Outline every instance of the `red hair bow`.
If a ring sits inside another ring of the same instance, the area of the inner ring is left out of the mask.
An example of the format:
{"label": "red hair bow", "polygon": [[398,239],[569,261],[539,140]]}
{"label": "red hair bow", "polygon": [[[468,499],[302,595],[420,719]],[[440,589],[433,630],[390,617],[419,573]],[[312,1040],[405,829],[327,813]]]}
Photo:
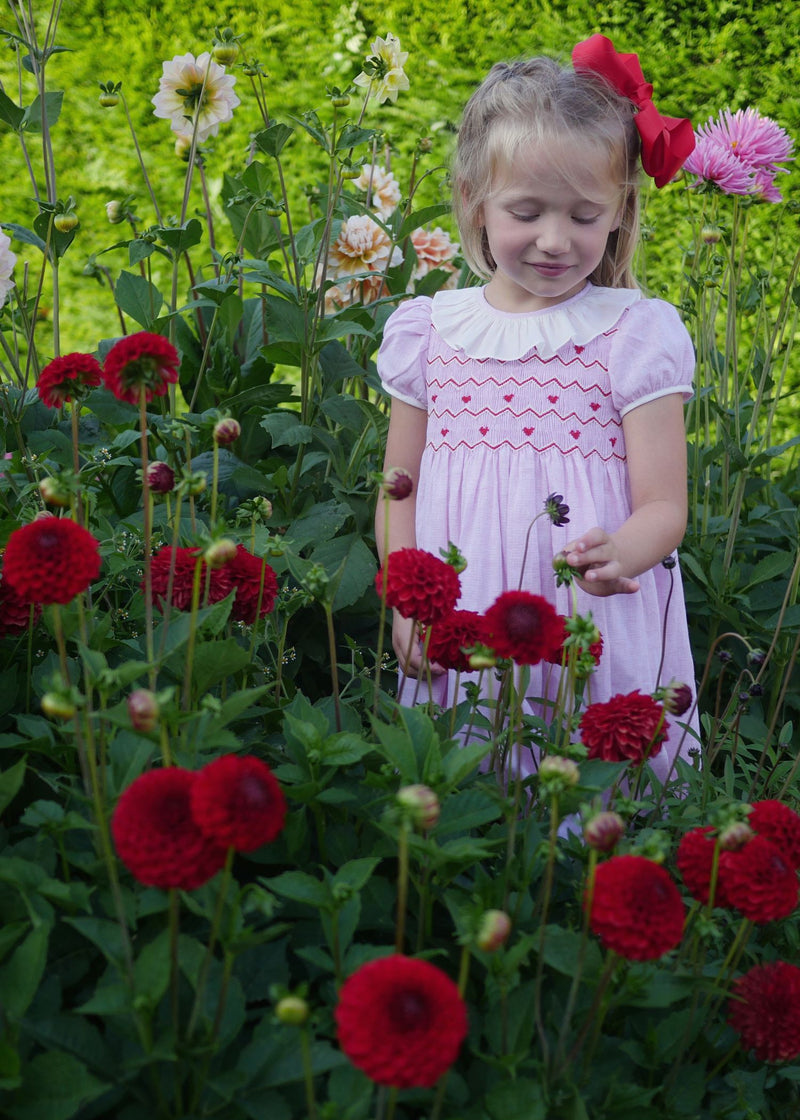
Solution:
{"label": "red hair bow", "polygon": [[577,44],[572,51],[572,60],[575,71],[592,71],[607,81],[617,92],[626,97],[638,108],[634,121],[641,137],[643,169],[654,179],[656,187],[661,188],[673,178],[695,147],[695,139],[691,121],[668,117],[659,113],[652,100],[653,86],[645,80],[637,55],[618,53],[609,38],[595,33],[588,39]]}

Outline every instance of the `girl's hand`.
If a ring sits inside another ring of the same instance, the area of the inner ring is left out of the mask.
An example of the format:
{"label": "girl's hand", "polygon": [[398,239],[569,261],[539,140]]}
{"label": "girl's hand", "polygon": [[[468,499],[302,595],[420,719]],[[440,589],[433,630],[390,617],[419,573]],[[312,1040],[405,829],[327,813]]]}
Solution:
{"label": "girl's hand", "polygon": [[624,575],[623,563],[614,537],[599,527],[594,527],[581,537],[567,545],[564,552],[567,563],[576,570],[579,583],[583,590],[590,594],[601,597],[617,594],[631,594],[639,590],[639,582]]}
{"label": "girl's hand", "polygon": [[[396,611],[393,611],[392,643],[400,668],[408,677],[415,678],[426,675],[427,670],[423,670],[422,643],[414,631],[415,627],[413,620],[405,618]],[[432,662],[430,666],[431,675],[435,677],[441,675],[447,671],[441,666]],[[409,657],[409,646],[411,651]]]}

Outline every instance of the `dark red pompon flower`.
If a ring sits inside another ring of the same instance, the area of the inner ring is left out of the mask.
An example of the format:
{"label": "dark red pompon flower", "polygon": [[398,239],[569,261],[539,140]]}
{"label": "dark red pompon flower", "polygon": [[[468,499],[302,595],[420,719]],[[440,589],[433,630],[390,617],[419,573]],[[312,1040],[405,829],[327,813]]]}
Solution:
{"label": "dark red pompon flower", "polygon": [[238,545],[235,557],[226,564],[225,569],[232,586],[237,590],[231,613],[233,619],[249,624],[255,623],[258,618],[263,618],[272,611],[278,591],[277,579],[274,571],[268,563],[250,552],[243,545]]}
{"label": "dark red pompon flower", "polygon": [[795,870],[776,845],[762,835],[756,835],[740,848],[720,853],[719,877],[720,885],[728,904],[754,923],[761,924],[786,918],[796,909],[798,902],[798,878]]}
{"label": "dark red pompon flower", "polygon": [[454,1062],[468,1028],[466,1007],[455,983],[443,972],[428,961],[394,955],[365,964],[342,985],[335,1014],[340,1045],[351,1062],[378,1084],[396,1088],[431,1087]]}
{"label": "dark red pompon flower", "polygon": [[642,856],[624,855],[614,857],[597,867],[590,916],[590,926],[606,948],[628,959],[635,960],[654,960],[675,948],[681,942],[685,916],[683,903],[677,886],[662,866]]}
{"label": "dark red pompon flower", "polygon": [[90,354],[75,352],[55,358],[45,366],[40,375],[36,386],[39,396],[44,404],[50,408],[59,408],[66,402],[80,397],[85,389],[100,385],[102,381],[102,370],[96,359]]}
{"label": "dark red pompon flower", "polygon": [[148,402],[155,395],[166,395],[168,384],[177,382],[179,374],[179,356],[174,346],[165,337],[152,333],[144,331],[122,338],[111,347],[104,362],[103,375],[106,386],[118,399],[139,404],[141,390],[145,389],[145,397]]}
{"label": "dark red pompon flower", "polygon": [[[716,832],[712,826],[703,826],[691,830],[682,837],[677,851],[676,864],[686,886],[692,897],[704,904],[708,905],[716,838]],[[718,874],[714,897],[714,905],[724,908],[727,904]]]}
{"label": "dark red pompon flower", "polygon": [[[6,580],[0,577],[0,638],[17,635],[25,632],[31,625],[35,625],[41,615],[41,605],[31,603],[22,598]],[[31,607],[34,611],[31,616]]]}
{"label": "dark red pompon flower", "polygon": [[231,847],[241,852],[250,852],[275,839],[284,826],[287,809],[286,799],[278,781],[268,766],[255,756],[240,756],[231,754],[218,758],[199,771],[191,791],[191,804],[194,820],[205,836],[222,847]]}
{"label": "dark red pompon flower", "polygon": [[[192,548],[164,546],[153,555],[151,565],[151,581],[153,602],[161,611],[167,598],[177,610],[188,611],[191,607],[197,561],[202,556],[200,548]],[[230,592],[232,586],[226,565],[219,569],[210,570],[201,558],[199,578],[199,604],[213,604],[225,598]],[[207,582],[209,596],[205,599]]]}
{"label": "dark red pompon flower", "polygon": [[24,601],[42,604],[66,604],[89,586],[99,573],[101,564],[98,541],[89,531],[68,518],[44,517],[19,528],[12,533],[7,545],[3,565],[3,577]]}
{"label": "dark red pompon flower", "polygon": [[636,690],[628,694],[618,694],[606,702],[592,704],[584,711],[580,724],[581,739],[588,751],[588,758],[616,762],[631,762],[638,763],[655,757],[661,750],[668,726],[663,717],[663,708],[650,696]]}
{"label": "dark red pompon flower", "polygon": [[753,803],[747,822],[756,834],[764,836],[774,844],[795,870],[800,869],[800,816],[786,804],[777,800],[765,800]]}
{"label": "dark red pompon flower", "polygon": [[448,670],[466,671],[470,669],[469,656],[463,651],[483,641],[483,616],[477,612],[462,610],[454,610],[448,615],[431,625],[427,656],[430,663],[437,663]]}
{"label": "dark red pompon flower", "polygon": [[[424,550],[404,547],[389,554],[387,564],[386,606],[397,609],[403,617],[414,619],[424,624],[433,623],[443,618],[453,610],[462,590],[458,574],[451,565]],[[380,568],[374,585],[379,596],[383,594],[384,569]]]}
{"label": "dark red pompon flower", "polygon": [[795,1060],[800,1056],[800,968],[780,960],[755,967],[732,984],[728,1023],[740,1034],[743,1047],[747,1050],[752,1050],[759,1061],[773,1063]]}
{"label": "dark red pompon flower", "polygon": [[143,773],[122,794],[113,815],[111,825],[118,856],[138,881],[145,885],[166,889],[175,888],[191,890],[201,886],[223,867],[227,850],[207,838],[195,823],[191,809],[191,792],[197,777],[193,772],[178,767],[169,767]]}
{"label": "dark red pompon flower", "polygon": [[563,639],[563,618],[548,601],[542,597],[525,591],[509,591],[501,594],[484,614],[485,641],[499,657],[509,658],[520,664],[534,665],[546,658]]}

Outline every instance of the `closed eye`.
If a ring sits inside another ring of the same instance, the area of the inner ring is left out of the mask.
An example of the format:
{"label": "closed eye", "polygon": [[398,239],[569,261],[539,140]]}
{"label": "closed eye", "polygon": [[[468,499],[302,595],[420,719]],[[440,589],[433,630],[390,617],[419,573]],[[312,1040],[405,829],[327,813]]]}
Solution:
{"label": "closed eye", "polygon": [[589,225],[595,223],[599,218],[600,214],[589,217],[580,216],[573,216],[573,220],[577,223],[583,225]]}

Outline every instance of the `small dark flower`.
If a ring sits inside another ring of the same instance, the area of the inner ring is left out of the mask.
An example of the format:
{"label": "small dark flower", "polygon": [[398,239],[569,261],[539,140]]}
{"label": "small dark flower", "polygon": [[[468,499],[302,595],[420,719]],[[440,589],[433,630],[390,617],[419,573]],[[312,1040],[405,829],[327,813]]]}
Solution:
{"label": "small dark flower", "polygon": [[661,562],[662,566],[667,570],[671,570],[675,568],[677,561],[675,555],[671,555],[663,558]]}
{"label": "small dark flower", "polygon": [[570,507],[563,502],[563,495],[553,492],[545,499],[544,508],[552,524],[558,527],[561,527],[569,523],[569,513]]}
{"label": "small dark flower", "polygon": [[215,443],[219,446],[227,446],[235,442],[241,436],[241,427],[239,423],[236,419],[228,417],[218,421],[213,430],[213,438]]}
{"label": "small dark flower", "polygon": [[147,479],[150,490],[156,493],[167,493],[173,491],[175,484],[175,474],[172,468],[165,462],[158,460],[148,463],[147,474]]}
{"label": "small dark flower", "polygon": [[410,473],[403,468],[395,467],[386,471],[383,476],[383,490],[387,497],[393,500],[403,500],[410,496],[413,491],[413,479]]}

